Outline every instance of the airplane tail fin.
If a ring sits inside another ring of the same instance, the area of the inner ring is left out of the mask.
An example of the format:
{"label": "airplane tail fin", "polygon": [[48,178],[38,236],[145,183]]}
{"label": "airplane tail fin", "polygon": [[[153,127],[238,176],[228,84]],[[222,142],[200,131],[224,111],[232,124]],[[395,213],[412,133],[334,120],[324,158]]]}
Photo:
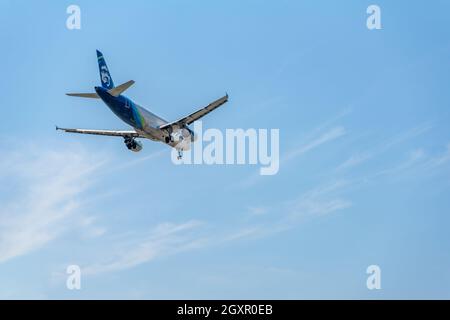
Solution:
{"label": "airplane tail fin", "polygon": [[[116,87],[115,87],[104,58],[102,53],[97,50],[97,55],[100,75],[102,86],[103,88],[108,89],[108,93],[116,97],[125,91],[136,82],[133,80],[128,81]],[[97,93],[67,93],[68,96],[99,99],[100,98]]]}
{"label": "airplane tail fin", "polygon": [[105,60],[102,53],[101,52],[97,50],[97,56],[99,68],[101,83],[104,88],[109,90],[114,88],[114,84]]}

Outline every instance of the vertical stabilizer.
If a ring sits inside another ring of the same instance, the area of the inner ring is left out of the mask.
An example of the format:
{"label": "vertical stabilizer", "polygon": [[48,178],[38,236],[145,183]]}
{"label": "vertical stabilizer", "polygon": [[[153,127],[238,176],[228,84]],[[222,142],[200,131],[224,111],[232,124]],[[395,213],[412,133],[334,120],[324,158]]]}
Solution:
{"label": "vertical stabilizer", "polygon": [[109,90],[114,88],[114,84],[105,60],[102,53],[101,52],[97,50],[97,55],[99,68],[100,76],[102,87],[107,89]]}

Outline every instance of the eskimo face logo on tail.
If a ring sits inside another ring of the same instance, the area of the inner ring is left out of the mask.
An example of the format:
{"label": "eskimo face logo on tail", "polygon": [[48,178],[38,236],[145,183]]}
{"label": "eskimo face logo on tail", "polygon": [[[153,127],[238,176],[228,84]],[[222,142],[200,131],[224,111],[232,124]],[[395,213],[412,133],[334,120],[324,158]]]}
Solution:
{"label": "eskimo face logo on tail", "polygon": [[106,66],[102,66],[101,69],[101,77],[103,84],[104,84],[108,86],[110,85],[111,78],[110,78],[108,70]]}

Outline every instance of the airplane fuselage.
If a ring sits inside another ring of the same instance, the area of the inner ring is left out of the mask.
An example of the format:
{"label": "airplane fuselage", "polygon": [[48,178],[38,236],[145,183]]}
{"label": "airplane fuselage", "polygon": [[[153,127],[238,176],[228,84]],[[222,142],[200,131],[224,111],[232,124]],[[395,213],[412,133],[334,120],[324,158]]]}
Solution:
{"label": "airplane fuselage", "polygon": [[167,123],[167,121],[135,103],[130,99],[123,95],[115,96],[111,95],[108,90],[102,87],[95,87],[95,91],[104,103],[110,108],[113,113],[123,121],[134,128],[137,132],[151,140],[160,141],[173,147],[177,145],[176,141],[167,136],[167,132],[159,129],[159,127]]}

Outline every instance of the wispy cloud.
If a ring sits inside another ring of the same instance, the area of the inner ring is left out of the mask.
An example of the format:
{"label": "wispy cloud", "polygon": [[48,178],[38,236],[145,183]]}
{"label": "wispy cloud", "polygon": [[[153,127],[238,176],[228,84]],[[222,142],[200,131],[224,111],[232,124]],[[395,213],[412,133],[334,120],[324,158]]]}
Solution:
{"label": "wispy cloud", "polygon": [[[106,257],[97,258],[101,261],[86,263],[82,268],[83,274],[93,276],[130,269],[166,256],[188,251],[227,245],[240,241],[254,240],[270,236],[294,228],[307,219],[318,218],[351,207],[352,203],[339,195],[347,187],[347,183],[343,181],[338,181],[314,188],[300,194],[297,198],[285,203],[279,203],[276,210],[269,210],[265,207],[252,207],[248,208],[254,219],[259,219],[255,224],[254,220],[246,223],[242,221],[233,221],[227,224],[214,225],[210,222],[190,221],[178,224],[164,223],[158,225],[146,233],[130,234],[125,237],[119,237],[120,241],[108,242],[110,248],[117,248],[110,250],[105,250]],[[268,218],[263,221],[259,220],[261,216]]]}
{"label": "wispy cloud", "polygon": [[221,238],[223,243],[240,240],[262,238],[295,228],[308,220],[322,217],[351,207],[352,203],[349,199],[345,198],[342,194],[355,185],[351,182],[341,180],[329,182],[313,188],[301,193],[293,199],[274,205],[270,211],[266,208],[263,209],[264,215],[264,221],[260,220],[259,208],[256,209],[257,214],[252,217],[258,221],[251,221],[247,224],[235,224],[235,228],[229,229],[225,235]]}
{"label": "wispy cloud", "polygon": [[393,147],[414,138],[419,136],[429,131],[433,127],[431,123],[424,123],[419,125],[404,132],[400,133],[395,136],[385,140],[380,143],[375,147],[365,150],[356,152],[347,159],[337,167],[338,171],[352,168],[388,151]]}
{"label": "wispy cloud", "polygon": [[[178,224],[165,223],[157,226],[147,234],[130,237],[127,245],[117,244],[121,249],[115,252],[110,252],[111,257],[102,262],[92,263],[83,268],[84,274],[96,275],[108,272],[126,270],[168,255],[186,251],[230,244],[241,241],[255,240],[291,230],[299,225],[312,219],[323,218],[329,215],[351,208],[353,203],[348,194],[351,190],[363,187],[368,180],[373,180],[382,176],[389,175],[399,171],[417,168],[417,164],[425,168],[437,168],[450,163],[450,143],[443,153],[428,157],[423,149],[413,150],[405,161],[391,168],[376,172],[368,176],[346,180],[331,180],[302,192],[293,199],[273,205],[269,208],[265,206],[252,206],[246,207],[251,219],[247,217],[242,221],[236,221],[218,226],[214,226],[209,223],[194,221]],[[201,227],[208,224],[207,230]]]}
{"label": "wispy cloud", "polygon": [[263,215],[268,213],[269,209],[268,207],[264,206],[250,206],[249,205],[248,210],[250,214],[250,215],[257,216]]}
{"label": "wispy cloud", "polygon": [[450,143],[448,143],[446,147],[446,149],[443,154],[435,156],[428,160],[427,167],[437,167],[441,166],[450,162]]}
{"label": "wispy cloud", "polygon": [[[86,264],[83,268],[84,274],[95,275],[129,269],[165,256],[196,249],[229,244],[238,241],[246,241],[265,237],[289,230],[308,220],[323,217],[352,207],[353,203],[346,194],[352,189],[362,187],[368,176],[347,180],[331,180],[303,192],[293,199],[273,205],[269,208],[265,206],[252,206],[245,208],[249,214],[241,221],[235,221],[217,226],[197,221],[190,221],[178,224],[166,223],[160,224],[146,233],[128,235],[115,243],[112,247],[116,249],[105,252],[106,256]],[[330,128],[324,127],[314,133],[309,140],[291,153],[291,157],[296,157],[344,135],[345,131],[343,127],[337,126]],[[426,163],[440,166],[450,161],[450,145],[444,154],[432,157],[427,157],[425,151],[421,149],[417,149],[412,152],[406,161],[390,169],[395,171],[409,168],[414,166],[418,163]],[[392,146],[429,130],[429,126],[420,126],[393,138],[384,145]],[[366,160],[364,156],[361,160],[353,160],[357,162]],[[375,152],[371,153],[368,157],[375,156]],[[377,178],[375,174],[368,178]]]}
{"label": "wispy cloud", "polygon": [[320,217],[341,210],[348,208],[352,206],[352,202],[342,196],[343,192],[350,187],[353,187],[351,182],[339,180],[341,181],[333,181],[313,188],[301,194],[295,199],[286,203],[287,211],[287,219],[285,219],[289,225],[296,221],[303,221],[303,219],[307,219],[313,217]]}
{"label": "wispy cloud", "polygon": [[337,122],[347,115],[352,112],[352,108],[347,107],[331,118],[317,126],[310,132],[306,136],[305,141],[301,144],[284,153],[282,158],[282,162],[286,162],[304,154],[322,145],[332,141],[341,137],[345,135],[346,131],[344,127],[340,125],[336,125]]}
{"label": "wispy cloud", "polygon": [[416,177],[419,175],[424,175],[437,172],[444,166],[450,163],[450,144],[448,144],[444,152],[433,154],[429,154],[422,148],[416,149],[409,153],[405,160],[391,167],[380,170],[370,174],[366,180],[386,176],[398,178],[405,177]]}
{"label": "wispy cloud", "polygon": [[[292,160],[305,154],[327,143],[337,139],[345,135],[347,130],[342,126],[331,126],[337,121],[349,113],[352,110],[348,108],[342,111],[334,117],[313,129],[307,136],[303,144],[301,144],[281,154],[280,166],[284,166]],[[248,187],[254,185],[255,183],[264,178],[257,172],[239,181],[239,187]],[[270,177],[264,177],[268,179]]]}
{"label": "wispy cloud", "polygon": [[137,159],[132,160],[127,162],[119,163],[114,166],[110,167],[105,173],[110,173],[112,172],[134,167],[142,163],[145,163],[149,161],[160,157],[165,154],[170,154],[170,149],[166,148],[168,149],[164,149],[157,151],[156,151],[144,156],[138,156]]}
{"label": "wispy cloud", "polygon": [[88,275],[95,275],[107,272],[113,272],[128,269],[153,260],[160,257],[165,256],[187,250],[202,247],[207,245],[198,234],[192,232],[199,229],[202,223],[198,221],[187,221],[189,222],[179,224],[165,223],[160,224],[145,234],[135,235],[124,244],[117,244],[119,249],[110,253],[112,257],[107,257],[104,261],[92,263],[83,267],[83,274]]}
{"label": "wispy cloud", "polygon": [[[2,162],[0,166],[0,179],[3,186],[8,184],[15,187],[14,193],[10,195],[4,195],[1,200],[0,215],[0,263],[28,253],[37,250],[67,231],[73,219],[85,219],[80,210],[82,203],[78,197],[93,183],[92,173],[104,164],[98,157],[93,156],[81,148],[72,146],[70,150],[56,150],[40,149],[30,146],[23,150],[11,149],[2,145]],[[92,222],[87,224],[92,228]]]}
{"label": "wispy cloud", "polygon": [[326,143],[334,140],[346,134],[344,127],[339,126],[327,130],[311,140],[304,144],[290,151],[282,158],[282,162],[285,162],[304,154],[309,151],[318,147]]}
{"label": "wispy cloud", "polygon": [[[0,179],[3,186],[9,184],[17,188],[12,196],[1,194],[0,221],[0,263],[19,257],[43,248],[74,229],[81,230],[86,242],[93,237],[102,237],[102,243],[108,243],[108,247],[92,261],[86,261],[82,269],[84,275],[95,275],[128,269],[164,256],[175,254],[180,252],[218,245],[260,234],[265,227],[248,229],[245,225],[231,225],[222,229],[206,230],[202,227],[205,223],[197,221],[189,221],[182,223],[160,223],[147,232],[121,234],[107,233],[105,228],[97,223],[98,217],[94,215],[86,215],[86,206],[92,196],[84,197],[96,181],[95,177],[110,170],[102,159],[109,158],[74,145],[67,149],[54,150],[28,146],[24,149],[18,148],[12,150],[1,148],[3,156],[1,162]],[[262,215],[267,210],[262,207],[251,207],[251,212]],[[87,252],[85,257],[78,257],[79,261],[92,258],[91,253]],[[142,159],[148,159],[159,156],[158,152]],[[133,161],[136,165],[143,160]]]}
{"label": "wispy cloud", "polygon": [[[4,161],[2,168],[10,168],[0,172],[0,179],[8,179],[12,177],[19,181],[21,202],[17,204],[16,198],[2,203],[0,214],[0,263],[43,247],[75,225],[84,229],[88,237],[104,236],[110,248],[90,261],[85,261],[82,271],[86,275],[95,275],[129,269],[165,256],[187,251],[264,237],[294,228],[306,220],[321,217],[350,208],[353,202],[344,195],[350,189],[361,183],[363,179],[343,180],[331,180],[303,192],[293,199],[270,207],[262,206],[247,207],[248,216],[242,221],[233,221],[225,225],[215,226],[205,222],[191,221],[180,223],[160,223],[147,232],[133,233],[123,235],[105,234],[105,229],[96,225],[96,216],[85,216],[81,211],[81,195],[95,182],[92,178],[104,164],[98,158],[81,149],[63,152],[45,151],[11,154]],[[450,162],[450,144],[445,152],[431,157],[422,149],[415,149],[405,162],[391,170],[397,170],[409,168],[419,163],[423,165],[438,167]],[[304,153],[345,134],[343,127],[334,127],[318,133],[310,140],[299,148],[296,152]],[[401,138],[392,141],[402,141],[407,135]],[[19,156],[26,153],[28,157]],[[153,154],[149,157],[159,156]]]}

